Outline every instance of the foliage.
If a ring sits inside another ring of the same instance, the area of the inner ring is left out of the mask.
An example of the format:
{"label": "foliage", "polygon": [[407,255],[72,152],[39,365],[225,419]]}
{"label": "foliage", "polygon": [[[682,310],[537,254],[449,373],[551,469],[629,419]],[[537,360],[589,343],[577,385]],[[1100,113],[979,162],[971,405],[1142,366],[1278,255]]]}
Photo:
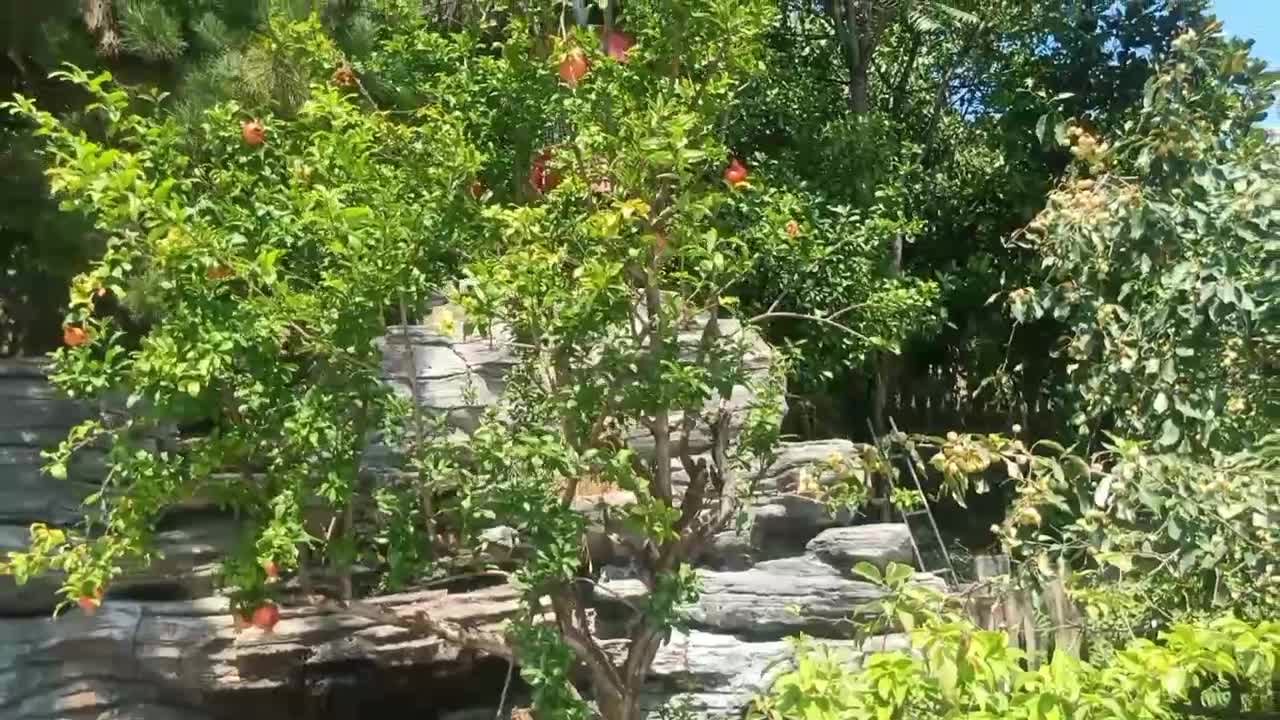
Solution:
{"label": "foliage", "polygon": [[[1010,646],[1006,632],[979,629],[968,618],[936,602],[912,602],[912,619],[903,623],[909,628],[910,651],[878,651],[871,642],[866,655],[857,660],[803,638],[796,642],[794,668],[779,676],[770,692],[754,701],[751,717],[778,720],[961,718],[996,718],[1149,719],[1181,717],[1185,708],[1205,691],[1230,684],[1254,688],[1265,699],[1280,656],[1280,625],[1273,621],[1249,623],[1227,615],[1206,623],[1176,625],[1155,640],[1133,639],[1101,666],[1081,661],[1061,652],[1041,666],[1025,669],[1023,652]],[[910,569],[891,565],[885,578],[910,576]]]}
{"label": "foliage", "polygon": [[[63,544],[38,542],[33,553],[10,560],[30,569],[61,562],[68,573],[64,593],[69,600],[93,593],[137,555],[147,556],[149,534],[166,508],[190,496],[209,496],[243,511],[256,532],[243,551],[254,568],[267,559],[292,567],[300,544],[310,542],[302,510],[317,500],[334,511],[350,503],[368,433],[396,417],[399,404],[380,381],[378,339],[384,331],[383,311],[402,295],[420,299],[458,259],[452,238],[471,210],[461,190],[479,160],[448,115],[426,111],[418,126],[394,123],[334,89],[317,86],[294,120],[262,116],[267,139],[256,147],[241,137],[245,113],[232,102],[213,107],[198,127],[184,126],[162,107],[163,95],[150,95],[151,115],[127,113],[131,97],[105,73],[94,76],[74,69],[59,75],[90,93],[106,131],[94,140],[21,97],[7,107],[36,123],[44,139],[50,185],[67,208],[87,212],[108,240],[104,254],[73,282],[68,326],[84,328],[88,342],[56,352],[54,380],[73,397],[127,396],[130,413],[118,422],[90,420],[49,456],[49,473],[60,477],[74,453],[90,442],[106,443],[110,470],[102,491],[89,499],[86,526]],[[158,447],[148,436],[170,422],[208,422],[211,432],[185,437],[178,448]]]}
{"label": "foliage", "polygon": [[1069,455],[1062,464],[1045,463],[1051,471],[1031,473],[1019,487],[1018,498],[1002,531],[1029,580],[1042,581],[1056,576],[1060,560],[1071,570],[1070,591],[1087,611],[1090,627],[1102,637],[1126,637],[1134,631],[1201,619],[1229,610],[1246,619],[1274,619],[1280,606],[1276,561],[1280,556],[1280,529],[1275,510],[1280,503],[1280,438],[1272,437],[1251,452],[1217,456],[1206,462],[1180,455],[1152,453],[1143,443],[1117,440],[1088,463]]}
{"label": "foliage", "polygon": [[[659,0],[627,4],[626,28],[639,40],[624,64],[596,52],[580,31],[560,41],[589,49],[590,71],[573,89],[540,80],[567,126],[546,161],[561,182],[536,188],[534,204],[488,206],[487,214],[502,234],[496,254],[467,266],[467,277],[456,295],[470,322],[482,333],[510,332],[521,352],[521,368],[509,383],[503,412],[484,428],[505,447],[526,448],[538,458],[534,468],[511,475],[511,487],[496,482],[498,468],[468,470],[461,481],[471,505],[527,536],[533,555],[518,572],[532,599],[549,596],[561,638],[589,671],[601,713],[610,718],[635,718],[645,670],[677,617],[674,610],[696,592],[696,578],[686,563],[713,534],[736,519],[739,496],[750,492],[750,476],[769,459],[780,407],[776,375],[757,386],[747,361],[752,332],[734,319],[733,285],[753,267],[753,242],[783,242],[783,232],[759,239],[750,215],[772,211],[771,198],[753,183],[731,186],[719,178],[729,155],[717,119],[735,105],[734,90],[759,70],[759,34],[770,16],[768,3],[699,3]],[[642,543],[637,560],[648,594],[640,605],[626,658],[618,665],[601,651],[585,622],[577,572],[583,562],[581,520],[574,508],[580,486],[624,489],[636,499],[623,512]],[[739,386],[761,393],[740,439],[731,436],[728,400]],[[545,674],[529,677],[549,707],[563,707],[567,698],[548,702],[551,691],[565,692],[562,678]],[[688,478],[681,502],[673,481],[673,462]],[[651,439],[644,453],[622,441],[635,436]],[[695,430],[710,437],[710,447],[691,446]],[[511,463],[512,452],[494,453],[494,463]],[[671,16],[680,19],[677,34],[669,31]],[[543,60],[542,77],[555,77]]]}
{"label": "foliage", "polygon": [[1100,139],[1083,120],[1058,127],[1059,139],[1078,159],[1070,176],[1050,195],[1048,208],[1028,227],[1026,237],[1040,254],[1047,273],[1041,285],[1011,292],[1007,305],[1019,323],[1051,315],[1068,328],[1062,348],[1079,408],[1074,423],[1083,434],[1109,429],[1129,437],[1153,440],[1159,448],[1198,451],[1210,448],[1228,451],[1246,448],[1268,430],[1280,406],[1280,378],[1273,361],[1280,349],[1276,334],[1280,214],[1280,150],[1250,126],[1275,99],[1269,79],[1243,42],[1223,40],[1217,24],[1182,34],[1147,84],[1145,99],[1113,144]]}

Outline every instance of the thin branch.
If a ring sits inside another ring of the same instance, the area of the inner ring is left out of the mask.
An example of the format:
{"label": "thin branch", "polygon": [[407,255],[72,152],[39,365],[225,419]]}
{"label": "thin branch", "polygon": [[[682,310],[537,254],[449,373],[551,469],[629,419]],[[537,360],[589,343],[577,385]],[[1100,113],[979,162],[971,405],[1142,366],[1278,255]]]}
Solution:
{"label": "thin branch", "polygon": [[782,318],[809,320],[834,327],[850,335],[870,343],[873,342],[870,338],[828,318],[800,313],[786,312],[767,312],[749,319],[748,324],[756,324],[769,319]]}
{"label": "thin branch", "polygon": [[436,636],[455,646],[479,651],[514,662],[515,655],[514,650],[500,634],[462,627],[452,622],[434,619],[424,611],[418,611],[407,617],[398,614],[389,609],[359,601],[343,602],[327,598],[311,604],[318,609],[335,614],[348,614],[363,618],[379,624],[403,628],[421,636]]}
{"label": "thin branch", "polygon": [[495,714],[495,720],[502,720],[502,716],[507,702],[507,698],[514,672],[514,666],[515,664],[513,659],[508,659],[508,667],[500,697],[497,710]]}

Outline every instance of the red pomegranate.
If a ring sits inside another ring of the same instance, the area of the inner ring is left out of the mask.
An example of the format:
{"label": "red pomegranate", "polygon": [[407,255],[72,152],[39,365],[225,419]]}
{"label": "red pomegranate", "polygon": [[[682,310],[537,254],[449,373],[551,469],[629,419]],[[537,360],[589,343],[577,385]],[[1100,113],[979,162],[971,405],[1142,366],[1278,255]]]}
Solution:
{"label": "red pomegranate", "polygon": [[572,48],[561,61],[559,67],[559,78],[570,87],[575,87],[588,70],[588,62],[585,54],[580,48]]}
{"label": "red pomegranate", "polygon": [[253,611],[251,618],[252,625],[261,629],[266,632],[271,632],[279,620],[280,614],[278,606],[271,602],[264,602],[256,607]]}
{"label": "red pomegranate", "polygon": [[219,264],[211,267],[206,270],[206,278],[213,280],[220,280],[230,277],[233,273],[231,269],[225,265]]}
{"label": "red pomegranate", "polygon": [[627,62],[629,52],[635,43],[635,38],[623,30],[613,29],[603,34],[604,45],[607,55],[615,60],[622,62]]}
{"label": "red pomegranate", "polygon": [[477,200],[482,199],[486,191],[485,185],[480,180],[473,180],[469,186],[469,191],[472,197]]}
{"label": "red pomegranate", "polygon": [[559,173],[547,167],[548,163],[551,159],[551,150],[543,150],[535,157],[531,163],[529,179],[531,186],[540,194],[549,192],[559,185],[562,179]]}
{"label": "red pomegranate", "polygon": [[277,579],[279,576],[279,569],[277,564],[272,560],[267,560],[262,563],[262,566],[266,574],[269,579]]}
{"label": "red pomegranate", "polygon": [[252,146],[261,145],[265,140],[265,128],[261,122],[256,119],[242,122],[242,136],[245,143]]}
{"label": "red pomegranate", "polygon": [[354,87],[357,83],[357,78],[353,69],[349,64],[343,63],[331,74],[331,82],[340,87]]}
{"label": "red pomegranate", "polygon": [[725,181],[732,185],[737,185],[746,181],[748,174],[747,169],[739,159],[733,158],[724,171],[724,177]]}
{"label": "red pomegranate", "polygon": [[84,594],[77,598],[77,604],[86,615],[93,615],[102,603],[103,594],[103,589],[100,587],[95,590],[93,594]]}
{"label": "red pomegranate", "polygon": [[78,325],[65,325],[64,330],[63,339],[65,344],[70,347],[76,347],[85,343],[89,340],[88,332],[82,327]]}

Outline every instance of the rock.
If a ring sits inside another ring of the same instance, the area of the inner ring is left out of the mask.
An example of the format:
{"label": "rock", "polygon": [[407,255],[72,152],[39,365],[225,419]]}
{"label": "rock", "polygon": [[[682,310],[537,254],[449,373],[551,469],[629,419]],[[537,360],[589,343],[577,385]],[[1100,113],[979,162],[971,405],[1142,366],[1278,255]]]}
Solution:
{"label": "rock", "polygon": [[778,557],[803,553],[807,543],[824,530],[849,523],[853,515],[844,509],[834,514],[825,503],[806,496],[788,494],[770,497],[768,502],[749,510],[752,521],[751,545],[763,556]]}
{"label": "rock", "polygon": [[479,533],[477,538],[480,542],[483,555],[491,562],[501,563],[510,560],[519,543],[519,537],[517,531],[507,526],[495,526],[484,530]]}
{"label": "rock", "polygon": [[858,562],[867,561],[883,571],[890,562],[914,565],[911,534],[907,525],[899,523],[882,523],[848,527],[832,528],[823,531],[806,545],[806,550],[824,562],[846,571]]}
{"label": "rock", "polygon": [[695,561],[699,565],[706,566],[713,570],[732,571],[749,569],[754,563],[756,552],[749,535],[730,530],[719,533],[711,539],[707,546]]}
{"label": "rock", "polygon": [[[485,338],[462,340],[456,335],[447,336],[425,326],[410,326],[406,334],[403,326],[390,326],[387,335],[377,342],[382,354],[382,372],[397,392],[412,398],[411,376],[416,380],[419,405],[433,417],[443,418],[447,426],[463,432],[472,432],[485,408],[495,406],[505,386],[505,375],[518,362],[509,338],[503,333],[497,333],[492,340]],[[406,351],[406,340],[412,351]]]}
{"label": "rock", "polygon": [[[649,713],[686,711],[699,720],[738,720],[755,696],[768,690],[778,676],[790,670],[795,648],[789,641],[779,640],[754,642],[728,635],[692,630],[688,632],[673,631],[671,639],[659,649],[650,670],[642,704]],[[882,649],[899,650],[909,646],[904,635],[873,637],[863,641],[849,640],[827,640],[820,643],[841,657],[854,668],[865,654]],[[605,646],[611,655],[618,656],[625,650],[626,641],[609,641]]]}
{"label": "rock", "polygon": [[91,416],[90,408],[83,403],[68,398],[50,384],[47,379],[48,361],[6,360],[0,364],[0,445],[22,445],[44,447],[63,440],[67,429]]}
{"label": "rock", "polygon": [[[409,631],[348,615],[324,614],[310,607],[284,607],[281,620],[271,635],[255,629],[235,632],[225,598],[185,602],[147,602],[115,601],[109,598],[93,617],[72,609],[55,621],[47,618],[6,618],[0,625],[0,716],[8,718],[91,717],[123,707],[154,706],[160,708],[120,715],[135,720],[162,720],[162,708],[182,708],[186,702],[198,707],[201,696],[235,693],[295,692],[299,678],[323,676],[329,669],[362,665],[392,673],[403,667],[460,669],[470,662],[459,649],[436,638],[414,637]],[[428,591],[381,597],[375,602],[401,615],[427,611],[434,617],[493,631],[518,608],[518,592],[507,584],[461,594]]]}
{"label": "rock", "polygon": [[[862,449],[866,446],[839,439],[779,444],[775,452],[775,457],[757,488],[758,492],[766,496],[795,490],[800,472],[818,470],[817,481],[821,484],[832,479],[835,475],[829,471],[831,461],[838,459],[844,462],[860,465]],[[824,465],[829,472],[822,472]]]}
{"label": "rock", "polygon": [[[705,631],[736,635],[750,640],[776,640],[801,633],[824,638],[846,638],[852,636],[857,621],[870,619],[878,613],[875,603],[886,595],[878,585],[845,577],[839,570],[813,557],[798,557],[762,562],[747,570],[734,572],[698,570],[703,590],[697,601],[682,610],[691,626]],[[597,601],[617,612],[620,607],[636,607],[647,592],[641,581],[629,579],[602,583],[603,592],[596,595]],[[946,583],[930,574],[917,573],[914,581],[944,592]]]}
{"label": "rock", "polygon": [[[435,327],[421,326],[390,326],[386,335],[378,341],[384,374],[399,393],[409,397],[412,388],[409,378],[416,374],[419,405],[434,417],[443,418],[448,427],[465,432],[472,431],[484,410],[496,405],[505,387],[505,376],[518,362],[510,332],[496,328],[492,338],[461,338],[462,322],[455,322],[455,332],[448,336]],[[743,332],[739,321],[723,319],[719,321],[722,337],[741,336],[743,340],[743,365],[751,382],[765,380],[772,360],[772,350],[754,330]],[[747,385],[739,384],[727,398],[712,397],[705,406],[708,411],[722,407],[730,413],[730,436],[738,433],[755,396]],[[682,358],[693,359],[707,321],[703,318],[692,322],[678,334]],[[653,439],[646,429],[634,428],[627,434],[627,442],[642,456],[653,457]],[[690,451],[696,455],[711,450],[711,438],[701,423],[689,436]],[[672,427],[679,427],[681,413],[672,415]],[[461,311],[451,306],[450,311],[460,317]]]}

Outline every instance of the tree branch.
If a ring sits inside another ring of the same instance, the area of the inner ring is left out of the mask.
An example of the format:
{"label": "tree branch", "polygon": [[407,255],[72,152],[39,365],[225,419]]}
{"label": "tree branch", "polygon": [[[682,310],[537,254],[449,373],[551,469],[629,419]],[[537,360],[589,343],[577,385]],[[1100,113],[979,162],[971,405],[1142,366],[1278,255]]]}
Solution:
{"label": "tree branch", "polygon": [[845,333],[870,343],[872,343],[871,339],[840,323],[834,321],[829,318],[799,313],[787,312],[767,312],[749,319],[748,324],[756,324],[766,320],[781,318],[808,320],[835,327]]}
{"label": "tree branch", "polygon": [[418,611],[407,617],[398,614],[389,609],[361,601],[343,602],[327,598],[311,605],[328,613],[353,615],[380,624],[403,628],[421,636],[436,636],[455,646],[480,651],[490,655],[515,661],[515,651],[500,634],[463,627],[455,623],[434,619],[424,611]]}

